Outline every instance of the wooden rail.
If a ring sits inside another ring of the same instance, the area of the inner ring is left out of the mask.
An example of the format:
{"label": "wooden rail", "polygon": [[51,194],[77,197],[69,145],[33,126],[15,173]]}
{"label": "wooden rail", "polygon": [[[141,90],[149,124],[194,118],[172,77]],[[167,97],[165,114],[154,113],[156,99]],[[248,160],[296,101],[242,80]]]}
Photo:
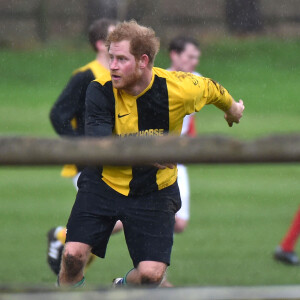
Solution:
{"label": "wooden rail", "polygon": [[281,135],[268,137],[251,141],[240,141],[235,139],[215,136],[205,136],[194,138],[172,136],[144,138],[139,137],[90,139],[86,138],[66,139],[57,139],[26,137],[0,137],[0,165],[23,165],[27,166],[40,165],[59,165],[64,164],[91,165],[141,165],[156,162],[205,163],[271,163],[300,162],[300,135]]}

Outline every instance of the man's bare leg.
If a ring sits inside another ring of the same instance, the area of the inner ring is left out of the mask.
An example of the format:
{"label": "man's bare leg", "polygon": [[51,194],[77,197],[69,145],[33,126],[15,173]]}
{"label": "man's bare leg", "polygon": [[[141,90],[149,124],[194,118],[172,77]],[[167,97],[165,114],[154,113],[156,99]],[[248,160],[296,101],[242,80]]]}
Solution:
{"label": "man's bare leg", "polygon": [[83,243],[75,242],[69,242],[65,244],[62,258],[61,269],[59,275],[59,286],[73,286],[77,284],[82,281],[83,284],[84,275],[83,271],[88,259],[91,252],[91,246]]}
{"label": "man's bare leg", "polygon": [[163,279],[167,266],[165,263],[153,261],[143,261],[139,263],[138,267],[133,269],[126,274],[126,275],[123,279],[123,284],[126,285],[126,284],[131,285],[145,285],[158,286],[161,282]]}

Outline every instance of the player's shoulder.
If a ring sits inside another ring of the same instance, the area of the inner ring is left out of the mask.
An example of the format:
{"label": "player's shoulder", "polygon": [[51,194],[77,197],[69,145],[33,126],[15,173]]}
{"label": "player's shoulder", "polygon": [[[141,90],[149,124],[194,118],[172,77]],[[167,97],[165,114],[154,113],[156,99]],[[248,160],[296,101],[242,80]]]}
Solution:
{"label": "player's shoulder", "polygon": [[158,77],[167,78],[171,76],[170,72],[171,74],[171,72],[165,69],[164,69],[157,67],[153,67],[153,70],[154,74],[158,76]]}
{"label": "player's shoulder", "polygon": [[191,73],[179,71],[173,71],[155,67],[153,69],[155,76],[156,74],[159,78],[160,77],[167,79],[168,81],[177,82],[179,83],[183,81],[183,79],[188,78],[192,78],[195,76],[201,77],[202,76],[198,73],[197,72]]}
{"label": "player's shoulder", "polygon": [[169,81],[178,81],[178,72],[172,71],[169,70],[156,67],[154,67],[153,70],[154,74],[159,77],[162,78],[164,78]]}
{"label": "player's shoulder", "polygon": [[109,70],[107,69],[103,66],[96,60],[93,60],[87,64],[77,69],[73,72],[73,75],[80,74],[90,74],[94,77],[92,78],[95,79],[103,75],[103,74],[107,76],[108,74],[109,76]]}
{"label": "player's shoulder", "polygon": [[80,74],[78,73],[83,73],[87,71],[91,71],[91,64],[94,62],[91,62],[87,64],[78,68],[73,71],[73,75]]}
{"label": "player's shoulder", "polygon": [[103,73],[97,78],[90,82],[88,90],[94,90],[109,97],[109,98],[113,97],[113,89],[114,91],[112,84],[111,77],[109,73]]}
{"label": "player's shoulder", "polygon": [[181,91],[183,90],[188,91],[195,86],[199,86],[203,79],[203,77],[201,77],[192,73],[177,71],[171,71],[158,68],[153,68],[155,75],[165,78],[167,83],[169,92],[176,91]]}
{"label": "player's shoulder", "polygon": [[175,85],[181,84],[177,72],[171,71],[164,69],[156,67],[153,68],[154,75],[165,79],[167,84],[170,85],[170,84]]}
{"label": "player's shoulder", "polygon": [[111,77],[109,73],[108,74],[104,73],[102,74],[96,78],[93,82],[99,83],[102,86],[111,86]]}

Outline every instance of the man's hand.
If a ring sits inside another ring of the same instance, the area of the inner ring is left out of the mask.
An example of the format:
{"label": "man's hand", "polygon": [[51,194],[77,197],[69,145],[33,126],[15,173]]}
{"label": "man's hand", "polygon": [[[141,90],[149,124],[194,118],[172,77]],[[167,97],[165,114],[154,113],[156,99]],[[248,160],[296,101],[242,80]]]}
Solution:
{"label": "man's hand", "polygon": [[174,169],[176,165],[175,164],[167,163],[162,164],[156,163],[152,164],[159,169],[165,169],[167,168]]}
{"label": "man's hand", "polygon": [[229,110],[226,111],[224,117],[230,127],[234,126],[233,125],[233,123],[239,123],[241,118],[242,118],[244,109],[245,108],[242,100],[239,100],[239,102],[235,102],[234,99],[232,105]]}

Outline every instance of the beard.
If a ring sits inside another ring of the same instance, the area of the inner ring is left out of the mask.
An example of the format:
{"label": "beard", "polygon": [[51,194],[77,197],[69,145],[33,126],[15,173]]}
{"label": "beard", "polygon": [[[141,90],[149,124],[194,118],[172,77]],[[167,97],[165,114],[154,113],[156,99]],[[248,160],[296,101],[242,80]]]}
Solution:
{"label": "beard", "polygon": [[114,81],[116,80],[112,80],[113,88],[114,88],[122,90],[129,90],[136,85],[141,76],[138,68],[136,65],[135,71],[130,74],[122,75],[120,80]]}

